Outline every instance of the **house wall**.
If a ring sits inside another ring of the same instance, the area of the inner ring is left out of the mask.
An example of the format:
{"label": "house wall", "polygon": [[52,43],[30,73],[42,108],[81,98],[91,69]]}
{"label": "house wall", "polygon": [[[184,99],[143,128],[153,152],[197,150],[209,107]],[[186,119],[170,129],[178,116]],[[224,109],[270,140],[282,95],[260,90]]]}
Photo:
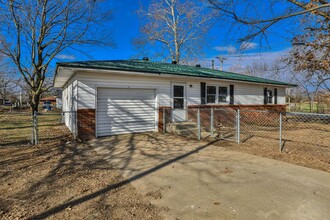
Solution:
{"label": "house wall", "polygon": [[76,78],[76,76],[73,76],[67,83],[63,88],[62,93],[62,98],[63,96],[62,103],[62,110],[64,113],[64,120],[65,124],[73,134],[76,134],[77,130],[76,121],[77,123],[76,116],[77,118],[76,113],[78,105],[77,99],[78,93],[78,82]]}
{"label": "house wall", "polygon": [[[231,82],[220,80],[210,80],[175,78],[171,78],[160,75],[151,76],[137,75],[124,75],[120,73],[114,74],[94,72],[96,73],[82,73],[78,73],[77,79],[78,79],[79,94],[78,101],[78,109],[95,109],[96,107],[97,88],[100,87],[127,88],[149,88],[156,89],[157,95],[157,106],[172,106],[171,99],[172,93],[171,88],[173,83],[182,83],[186,84],[187,105],[201,105],[200,94],[200,82],[205,82],[209,85],[221,85],[228,86],[233,83],[234,87],[234,93],[235,97],[234,102],[235,105],[263,105],[264,99],[263,93],[265,85],[252,84],[235,82]],[[270,89],[278,88],[278,105],[285,104],[285,88],[283,87],[265,86]]]}
{"label": "house wall", "polygon": [[278,105],[263,105],[264,99],[263,95],[264,87],[274,90],[275,86],[266,86],[262,85],[220,80],[206,80],[198,78],[169,77],[168,75],[152,75],[152,76],[132,74],[133,75],[127,75],[119,72],[111,74],[97,71],[94,72],[78,72],[67,82],[62,91],[63,96],[62,100],[63,104],[62,108],[65,113],[64,120],[66,125],[73,134],[77,134],[82,139],[89,139],[95,136],[96,102],[97,92],[97,88],[101,87],[124,88],[145,88],[156,89],[156,104],[158,124],[158,130],[161,131],[162,127],[162,108],[168,108],[172,106],[172,85],[176,83],[182,83],[186,85],[186,90],[187,104],[188,108],[201,107],[200,88],[200,82],[206,82],[207,85],[228,86],[231,84],[234,85],[234,107],[227,104],[210,104],[202,105],[202,107],[222,107],[256,109],[276,109],[281,110],[285,109],[285,87],[276,87],[278,90]]}

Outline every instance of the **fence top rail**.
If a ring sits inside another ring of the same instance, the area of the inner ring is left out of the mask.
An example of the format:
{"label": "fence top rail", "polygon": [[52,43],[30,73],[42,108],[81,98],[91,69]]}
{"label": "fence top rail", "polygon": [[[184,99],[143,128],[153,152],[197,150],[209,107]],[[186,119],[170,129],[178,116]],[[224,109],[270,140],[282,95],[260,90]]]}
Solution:
{"label": "fence top rail", "polygon": [[294,115],[305,116],[309,117],[308,116],[325,117],[330,117],[330,114],[326,114],[312,113],[296,112],[286,112],[287,115]]}
{"label": "fence top rail", "polygon": [[279,114],[282,113],[286,113],[284,112],[277,111],[271,110],[255,110],[249,109],[251,110],[247,109],[240,109],[240,112],[253,112],[268,113],[275,113]]}
{"label": "fence top rail", "polygon": [[223,108],[213,108],[213,110],[227,111],[230,111],[235,112],[237,111],[233,109]]}

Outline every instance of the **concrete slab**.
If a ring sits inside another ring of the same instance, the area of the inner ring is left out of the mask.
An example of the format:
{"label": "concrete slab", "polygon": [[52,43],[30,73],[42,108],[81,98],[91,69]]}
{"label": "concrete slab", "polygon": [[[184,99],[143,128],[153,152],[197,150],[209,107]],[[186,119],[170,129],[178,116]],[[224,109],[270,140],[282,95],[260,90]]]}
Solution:
{"label": "concrete slab", "polygon": [[169,208],[163,212],[165,219],[300,219],[330,219],[330,177],[329,173],[238,152],[227,151],[223,148],[216,146],[211,143],[188,140],[173,136],[154,133],[146,133],[144,134],[133,134],[116,136],[94,140],[90,142],[96,151],[100,154],[115,168],[121,170],[125,178],[131,178],[131,183],[143,194],[149,197],[154,204]]}

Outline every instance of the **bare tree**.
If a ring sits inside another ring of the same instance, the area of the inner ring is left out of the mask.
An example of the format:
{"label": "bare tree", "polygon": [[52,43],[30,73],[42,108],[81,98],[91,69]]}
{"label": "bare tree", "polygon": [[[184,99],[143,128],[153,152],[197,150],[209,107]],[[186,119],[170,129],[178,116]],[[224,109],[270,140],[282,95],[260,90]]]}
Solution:
{"label": "bare tree", "polygon": [[112,44],[108,34],[107,29],[100,29],[100,25],[103,21],[108,19],[110,14],[105,7],[102,8],[102,1],[94,0],[0,0],[0,52],[4,54],[11,59],[30,90],[31,98],[30,103],[32,111],[38,111],[39,99],[42,92],[46,90],[45,85],[46,74],[52,61],[59,53],[77,48],[77,46],[94,44],[107,46]]}
{"label": "bare tree", "polygon": [[267,40],[267,36],[266,31],[275,25],[286,20],[290,20],[294,19],[298,30],[293,35],[292,44],[294,48],[291,59],[296,70],[301,71],[307,71],[311,73],[319,71],[326,75],[330,75],[330,2],[327,0],[281,0],[277,1],[271,0],[256,0],[252,1],[238,0],[226,0],[222,1],[214,0],[208,0],[211,6],[223,12],[225,16],[233,25],[238,27],[238,30],[243,30],[239,39],[240,42],[253,41],[257,36]]}
{"label": "bare tree", "polygon": [[134,44],[139,47],[145,49],[149,46],[153,48],[156,51],[154,55],[158,57],[162,57],[165,61],[169,59],[173,61],[181,62],[182,58],[190,56],[190,59],[200,52],[204,42],[205,37],[212,24],[212,19],[217,15],[216,12],[212,11],[199,2],[194,0],[152,0],[147,9],[142,7],[137,11],[142,23],[140,30],[142,36],[134,40]]}
{"label": "bare tree", "polygon": [[[9,99],[10,96],[14,94],[15,86],[14,74],[11,72],[4,71],[2,70],[4,69],[0,70],[0,96],[3,102],[4,103],[0,103],[1,104],[5,104],[5,101]],[[3,69],[3,66],[2,67]]]}

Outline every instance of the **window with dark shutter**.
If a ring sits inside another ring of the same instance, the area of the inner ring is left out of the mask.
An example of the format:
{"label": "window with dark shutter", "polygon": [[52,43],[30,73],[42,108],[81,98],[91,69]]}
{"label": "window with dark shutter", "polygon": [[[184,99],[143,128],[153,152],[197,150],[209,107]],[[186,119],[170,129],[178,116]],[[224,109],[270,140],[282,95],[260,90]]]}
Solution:
{"label": "window with dark shutter", "polygon": [[217,93],[216,88],[218,87],[214,86],[207,86],[207,103],[212,103],[212,104],[216,103],[216,95]]}
{"label": "window with dark shutter", "polygon": [[234,105],[234,85],[230,85],[230,105]]}
{"label": "window with dark shutter", "polygon": [[272,103],[273,97],[273,91],[271,90],[267,90],[267,104],[272,104],[273,102]]}
{"label": "window with dark shutter", "polygon": [[264,88],[264,103],[266,106],[267,102],[267,88]]}
{"label": "window with dark shutter", "polygon": [[200,85],[201,92],[200,90],[201,98],[201,104],[206,104],[206,83],[205,82],[201,82],[201,87]]}

